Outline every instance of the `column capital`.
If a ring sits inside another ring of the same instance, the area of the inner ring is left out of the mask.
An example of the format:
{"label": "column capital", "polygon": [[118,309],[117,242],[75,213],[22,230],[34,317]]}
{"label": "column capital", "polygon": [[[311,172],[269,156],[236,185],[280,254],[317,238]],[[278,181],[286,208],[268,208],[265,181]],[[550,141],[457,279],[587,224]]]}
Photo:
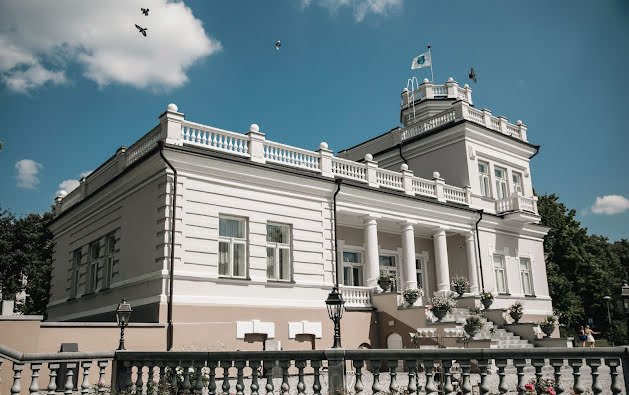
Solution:
{"label": "column capital", "polygon": [[409,228],[414,229],[414,226],[418,224],[416,221],[408,220],[404,220],[397,223],[401,226],[402,230],[409,229]]}
{"label": "column capital", "polygon": [[449,227],[445,226],[438,226],[431,229],[432,233],[433,231],[433,236],[444,236],[446,235],[446,231],[450,229]]}
{"label": "column capital", "polygon": [[465,240],[469,242],[470,241],[474,241],[475,233],[475,232],[471,230],[469,231],[463,232],[462,234],[465,238]]}
{"label": "column capital", "polygon": [[377,220],[382,218],[381,217],[381,216],[373,214],[368,214],[361,217],[363,219],[363,223],[365,224],[369,224],[375,222],[377,223]]}

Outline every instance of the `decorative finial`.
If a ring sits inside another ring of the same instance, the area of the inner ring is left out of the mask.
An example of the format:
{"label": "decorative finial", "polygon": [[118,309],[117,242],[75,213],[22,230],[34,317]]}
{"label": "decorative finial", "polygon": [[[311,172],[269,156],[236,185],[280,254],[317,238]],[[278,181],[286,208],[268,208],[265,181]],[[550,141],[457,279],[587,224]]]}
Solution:
{"label": "decorative finial", "polygon": [[373,161],[373,157],[372,154],[368,153],[364,156],[365,161]]}
{"label": "decorative finial", "polygon": [[522,125],[522,121],[521,120],[517,120],[516,123],[517,126]]}
{"label": "decorative finial", "polygon": [[433,172],[433,178],[440,178],[440,173],[438,171],[434,171],[436,172]]}
{"label": "decorative finial", "polygon": [[176,104],[172,103],[170,103],[169,105],[168,103],[167,109],[168,111],[177,112],[178,112],[178,108]]}
{"label": "decorative finial", "polygon": [[428,78],[424,78],[423,81],[423,83],[427,83],[430,82]]}
{"label": "decorative finial", "polygon": [[67,197],[67,192],[64,190],[59,190],[57,194],[57,198],[63,199],[66,195]]}
{"label": "decorative finial", "polygon": [[251,124],[250,127],[249,131],[255,133],[259,132],[259,127],[258,125],[254,123],[255,124]]}
{"label": "decorative finial", "polygon": [[408,165],[406,163],[402,163],[400,167],[401,171],[407,171],[408,169]]}
{"label": "decorative finial", "polygon": [[319,147],[321,148],[319,149],[327,150],[328,148],[328,144],[325,142],[321,142]]}
{"label": "decorative finial", "polygon": [[453,82],[454,81],[453,77],[449,77],[448,80],[448,82]]}

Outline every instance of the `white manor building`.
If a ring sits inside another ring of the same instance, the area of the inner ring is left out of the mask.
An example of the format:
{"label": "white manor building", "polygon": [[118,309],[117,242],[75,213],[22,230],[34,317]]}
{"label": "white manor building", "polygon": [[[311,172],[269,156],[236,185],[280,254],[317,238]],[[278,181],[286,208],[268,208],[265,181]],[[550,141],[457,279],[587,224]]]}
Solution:
{"label": "white manor building", "polygon": [[[55,243],[52,285],[48,312],[50,321],[113,321],[116,306],[123,296],[133,305],[133,322],[172,322],[172,348],[211,348],[220,343],[231,349],[259,349],[261,340],[279,340],[285,349],[331,346],[332,326],[323,303],[337,279],[348,308],[341,323],[344,347],[390,347],[397,341],[408,344],[408,333],[419,328],[453,328],[456,323],[435,324],[425,310],[429,295],[450,292],[452,276],[466,276],[471,284],[460,305],[478,305],[478,294],[483,290],[497,293],[492,309],[502,311],[518,300],[524,307],[524,321],[534,322],[552,313],[544,261],[543,238],[548,229],[540,224],[528,162],[540,149],[528,141],[526,125],[474,108],[469,86],[461,87],[451,78],[442,86],[425,80],[415,92],[403,91],[400,127],[335,154],[325,142],[315,152],[268,140],[255,123],[245,135],[188,121],[173,103],[159,118],[160,123],[130,147],[124,147],[81,182],[77,189],[56,199],[56,218],[51,227]],[[421,287],[426,295],[411,307],[403,305],[400,290]],[[376,281],[382,272],[396,276],[395,292],[381,293]],[[334,258],[334,219],[336,215],[337,254]]]}

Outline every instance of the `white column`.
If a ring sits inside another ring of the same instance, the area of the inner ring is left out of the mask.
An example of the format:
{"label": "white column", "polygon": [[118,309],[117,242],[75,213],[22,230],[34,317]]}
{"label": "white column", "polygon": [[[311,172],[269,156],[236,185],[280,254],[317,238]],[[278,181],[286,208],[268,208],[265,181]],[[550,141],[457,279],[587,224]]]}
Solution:
{"label": "white column", "polygon": [[364,261],[366,277],[366,285],[373,288],[377,287],[377,282],[379,275],[379,262],[378,247],[377,224],[376,218],[370,217],[366,217],[364,224],[365,225],[364,232],[365,254],[365,261]]}
{"label": "white column", "polygon": [[447,249],[446,234],[445,230],[441,230],[433,235],[436,270],[437,289],[437,293],[442,294],[448,294],[450,291],[450,286],[449,269]]}
{"label": "white column", "polygon": [[415,259],[415,245],[413,224],[405,223],[402,226],[403,271],[404,289],[413,289],[417,288],[417,283]]}
{"label": "white column", "polygon": [[476,260],[475,243],[474,232],[468,232],[465,237],[467,261],[470,285],[470,292],[475,295],[478,295],[479,291],[478,274]]}

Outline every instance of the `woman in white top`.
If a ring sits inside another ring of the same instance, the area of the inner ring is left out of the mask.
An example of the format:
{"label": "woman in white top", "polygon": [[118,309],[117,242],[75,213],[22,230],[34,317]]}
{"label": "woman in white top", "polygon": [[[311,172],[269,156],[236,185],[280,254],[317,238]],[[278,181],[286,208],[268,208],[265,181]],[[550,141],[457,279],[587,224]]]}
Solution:
{"label": "woman in white top", "polygon": [[590,348],[594,348],[595,346],[595,339],[593,336],[593,334],[600,334],[600,332],[595,332],[588,326],[590,325],[586,325],[585,330],[586,339],[588,343]]}

